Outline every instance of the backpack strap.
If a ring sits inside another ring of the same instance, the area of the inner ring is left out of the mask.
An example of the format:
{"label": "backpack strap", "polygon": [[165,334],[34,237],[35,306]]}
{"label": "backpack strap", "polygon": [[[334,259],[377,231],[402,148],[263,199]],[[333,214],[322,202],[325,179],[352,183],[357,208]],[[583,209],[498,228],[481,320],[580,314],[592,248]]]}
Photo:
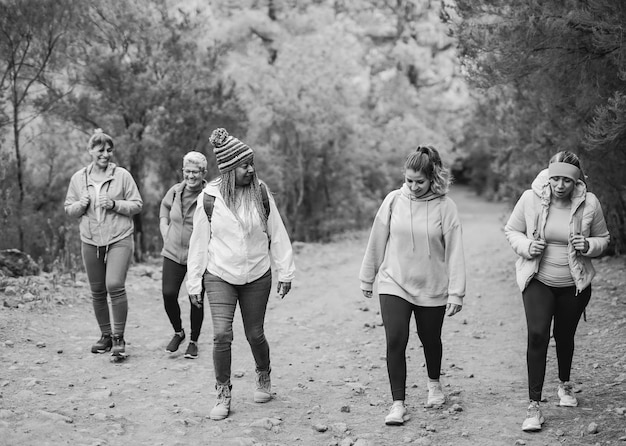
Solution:
{"label": "backpack strap", "polygon": [[211,222],[212,212],[213,212],[214,204],[215,197],[211,195],[204,193],[203,198],[203,204],[205,212],[209,221],[210,222]]}
{"label": "backpack strap", "polygon": [[270,213],[270,207],[268,193],[266,186],[262,183],[260,183],[261,192],[262,196],[262,203],[265,211],[265,215],[267,219],[268,218]]}
{"label": "backpack strap", "polygon": [[[203,200],[203,205],[209,222],[211,222],[212,215],[214,206],[215,197],[208,194],[204,193]],[[263,183],[260,183],[261,192],[262,196],[262,201],[265,212],[266,219],[268,216],[269,218],[270,208],[268,193],[267,189]]]}

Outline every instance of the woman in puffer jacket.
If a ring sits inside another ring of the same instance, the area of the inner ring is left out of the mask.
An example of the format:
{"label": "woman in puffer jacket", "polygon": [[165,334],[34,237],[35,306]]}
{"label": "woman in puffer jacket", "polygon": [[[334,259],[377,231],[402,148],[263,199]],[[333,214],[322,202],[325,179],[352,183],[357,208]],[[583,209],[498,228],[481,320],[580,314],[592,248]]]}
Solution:
{"label": "woman in puffer jacket", "polygon": [[571,152],[561,151],[551,158],[548,168],[541,171],[532,184],[531,189],[525,191],[517,203],[505,227],[505,234],[513,249],[519,257],[516,263],[517,282],[522,293],[528,329],[527,360],[530,404],[522,428],[525,432],[541,430],[544,419],[539,406],[545,377],[547,351],[550,337],[550,327],[554,321],[553,333],[556,344],[559,381],[557,395],[561,406],[574,407],[578,405],[570,380],[570,375],[574,349],[574,338],[578,323],[591,297],[591,282],[595,274],[591,259],[602,254],[608,246],[609,235],[601,206],[595,195],[587,190],[579,158]]}

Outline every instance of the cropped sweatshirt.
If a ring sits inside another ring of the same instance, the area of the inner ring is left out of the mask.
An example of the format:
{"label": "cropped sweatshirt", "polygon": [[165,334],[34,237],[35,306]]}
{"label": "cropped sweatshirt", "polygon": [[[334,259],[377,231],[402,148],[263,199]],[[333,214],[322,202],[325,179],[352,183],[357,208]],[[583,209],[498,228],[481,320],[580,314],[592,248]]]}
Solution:
{"label": "cropped sweatshirt", "polygon": [[[538,175],[531,185],[531,189],[527,190],[522,194],[504,228],[505,234],[512,248],[519,257],[516,262],[516,278],[519,289],[523,292],[537,272],[541,261],[541,256],[534,257],[530,256],[530,243],[536,239],[544,239],[544,232],[548,214],[550,210],[551,190],[549,183],[548,169],[544,169]],[[569,225],[570,234],[583,234],[589,242],[589,250],[585,253],[575,250],[572,245],[568,243],[568,260],[570,271],[578,292],[584,290],[591,282],[596,273],[590,258],[602,255],[608,245],[610,238],[600,203],[596,196],[587,190],[584,182],[578,181],[575,185],[571,198],[572,202]]]}
{"label": "cropped sweatshirt", "polygon": [[462,228],[455,203],[446,195],[431,194],[422,198],[415,198],[405,184],[401,189],[390,192],[384,200],[375,217],[359,275],[362,290],[372,290],[377,276],[378,293],[396,295],[415,305],[431,307],[444,305],[451,303],[462,305],[465,294],[466,278],[462,232]]}
{"label": "cropped sweatshirt", "polygon": [[[186,284],[189,294],[200,294],[202,287],[202,277],[206,271],[233,285],[240,285],[252,282],[265,274],[271,266],[275,267],[279,282],[292,282],[295,274],[295,267],[291,242],[272,195],[268,194],[270,209],[267,224],[267,232],[265,232],[259,214],[253,213],[253,222],[247,222],[250,226],[250,231],[246,230],[224,201],[219,189],[220,179],[210,181],[199,196],[193,219],[193,229],[189,246],[187,279]],[[203,206],[204,193],[215,197],[211,220],[209,221]],[[240,213],[240,218],[246,218],[244,214]]]}

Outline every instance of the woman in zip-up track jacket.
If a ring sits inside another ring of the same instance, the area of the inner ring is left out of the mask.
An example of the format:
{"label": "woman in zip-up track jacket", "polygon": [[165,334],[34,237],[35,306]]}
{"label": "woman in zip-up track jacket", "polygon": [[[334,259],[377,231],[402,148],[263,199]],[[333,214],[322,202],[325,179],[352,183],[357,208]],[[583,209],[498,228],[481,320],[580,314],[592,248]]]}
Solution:
{"label": "woman in zip-up track jacket", "polygon": [[[88,149],[93,161],[86,167],[81,169],[72,176],[64,204],[66,213],[72,217],[80,218],[79,228],[81,240],[81,252],[91,289],[94,312],[101,332],[101,337],[91,348],[92,353],[102,353],[112,350],[113,356],[125,355],[125,342],[124,337],[128,308],[127,296],[125,288],[126,275],[131,263],[134,247],[133,233],[134,229],[133,215],[137,214],[142,210],[143,202],[136,184],[129,171],[111,162],[114,149],[114,144],[112,138],[97,128],[88,143]],[[107,298],[107,294],[112,302],[110,310]]]}
{"label": "woman in zip-up track jacket", "polygon": [[574,349],[574,338],[578,323],[591,297],[591,282],[595,274],[591,259],[602,254],[608,246],[609,235],[601,206],[595,195],[588,191],[578,157],[573,153],[561,150],[551,158],[548,168],[539,173],[529,190],[525,191],[517,203],[505,227],[505,234],[513,249],[519,257],[516,263],[516,279],[522,294],[528,329],[527,354],[528,381],[530,402],[522,427],[524,431],[541,431],[544,418],[539,405],[541,400],[546,368],[546,359],[552,323],[558,364],[559,385],[556,390],[560,406],[574,407],[578,405],[570,379],[570,375]]}

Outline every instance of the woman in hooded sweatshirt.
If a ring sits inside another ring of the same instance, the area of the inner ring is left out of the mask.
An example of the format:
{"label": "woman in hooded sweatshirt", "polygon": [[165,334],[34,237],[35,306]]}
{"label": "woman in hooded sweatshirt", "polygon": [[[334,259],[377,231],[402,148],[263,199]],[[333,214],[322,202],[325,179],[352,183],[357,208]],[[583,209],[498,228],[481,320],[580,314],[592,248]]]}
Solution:
{"label": "woman in hooded sweatshirt", "polygon": [[409,337],[411,315],[415,317],[418,335],[423,345],[428,375],[428,392],[427,407],[442,405],[446,400],[439,380],[442,356],[441,332],[445,314],[451,316],[461,311],[466,285],[462,229],[455,203],[446,195],[450,183],[448,170],[443,166],[438,150],[430,146],[420,146],[409,154],[404,165],[404,185],[388,194],[376,214],[360,272],[361,289],[365,297],[372,298],[376,276],[383,324],[385,328],[387,365],[393,403],[384,423],[390,425],[401,425],[405,420],[408,412],[404,403],[406,388],[406,349]]}
{"label": "woman in hooded sweatshirt", "polygon": [[525,191],[517,203],[505,227],[505,234],[513,249],[519,257],[516,263],[517,282],[522,294],[528,328],[527,351],[528,382],[530,403],[522,427],[524,431],[539,431],[544,421],[539,405],[541,400],[546,368],[546,359],[552,322],[558,366],[559,384],[557,390],[560,405],[574,407],[578,405],[570,381],[570,374],[574,348],[574,337],[579,320],[591,296],[591,281],[595,274],[591,259],[603,253],[609,242],[609,235],[600,204],[595,195],[587,191],[579,158],[573,153],[561,150],[551,158],[548,168],[541,171],[532,184],[531,189]]}
{"label": "woman in hooded sweatshirt", "polygon": [[[125,356],[125,342],[124,337],[128,308],[127,296],[125,288],[126,275],[131,263],[134,247],[133,233],[134,229],[133,215],[137,214],[142,210],[143,202],[136,184],[129,172],[111,161],[114,151],[114,144],[112,138],[100,129],[96,129],[86,145],[93,162],[75,173],[71,178],[64,204],[65,211],[69,216],[81,219],[79,226],[81,242],[81,252],[90,285],[94,312],[101,332],[101,337],[91,348],[92,353],[103,353],[111,350],[114,356]],[[110,299],[110,310],[107,295]]]}

